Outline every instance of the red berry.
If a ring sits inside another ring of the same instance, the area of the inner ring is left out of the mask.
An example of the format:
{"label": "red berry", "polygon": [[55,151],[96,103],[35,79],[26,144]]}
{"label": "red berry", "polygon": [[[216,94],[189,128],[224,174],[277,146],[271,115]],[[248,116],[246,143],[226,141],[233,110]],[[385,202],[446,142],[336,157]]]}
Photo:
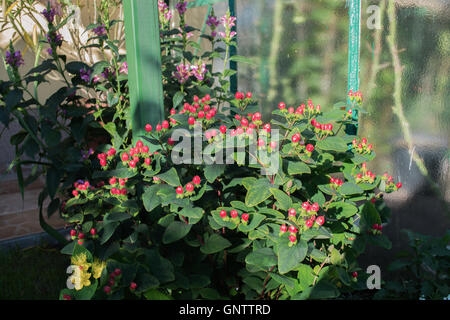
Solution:
{"label": "red berry", "polygon": [[152,126],[150,124],[146,124],[145,127],[145,131],[147,132],[151,132],[152,130]]}
{"label": "red berry", "polygon": [[294,208],[290,208],[288,212],[289,216],[295,217],[296,213],[296,210]]}
{"label": "red berry", "polygon": [[352,276],[353,278],[357,278],[358,274],[356,271],[352,273]]}
{"label": "red berry", "polygon": [[84,239],[85,238],[85,234],[84,234],[80,232],[78,235],[79,239]]}
{"label": "red berry", "polygon": [[187,183],[189,184],[186,184],[185,188],[187,192],[192,192],[194,189],[194,185],[191,183]]}
{"label": "red berry", "polygon": [[297,242],[296,241],[296,236],[294,235],[289,235],[289,240],[293,243]]}
{"label": "red berry", "polygon": [[243,127],[247,127],[248,125],[248,119],[246,118],[242,118],[241,122],[241,126]]}
{"label": "red berry", "polygon": [[245,213],[246,214],[242,214],[241,217],[243,221],[248,221],[249,219],[249,214]]}
{"label": "red berry", "polygon": [[120,190],[120,194],[122,195],[126,195],[127,194],[127,190],[128,189],[124,188]]}
{"label": "red berry", "polygon": [[66,300],[70,300],[73,298],[69,295],[65,294],[63,294],[63,299]]}
{"label": "red berry", "polygon": [[312,219],[308,219],[305,223],[305,226],[309,228],[312,227],[312,226],[314,222]]}
{"label": "red berry", "polygon": [[270,144],[270,148],[273,149],[275,149],[277,145],[277,142],[276,141],[272,141]]}
{"label": "red berry", "polygon": [[235,210],[231,210],[230,214],[232,218],[236,218],[238,216],[238,212]]}
{"label": "red berry", "polygon": [[257,113],[253,114],[252,119],[254,121],[260,121],[261,119],[261,113],[259,112],[255,112]]}
{"label": "red berry", "polygon": [[175,115],[176,114],[176,110],[172,108],[170,111],[171,116],[172,115]]}
{"label": "red berry", "polygon": [[134,291],[137,287],[137,284],[135,282],[131,282],[130,286],[130,290]]}
{"label": "red berry", "polygon": [[166,120],[165,119],[162,123],[162,128],[166,129],[169,128],[169,122]]}
{"label": "red berry", "polygon": [[70,235],[73,237],[77,235],[77,231],[73,229],[70,231]]}
{"label": "red berry", "polygon": [[240,100],[241,98],[241,93],[240,92],[236,92],[235,95],[235,99]]}
{"label": "red berry", "polygon": [[247,96],[246,94],[247,98],[251,99],[250,98],[252,97],[252,93],[251,92],[247,92]]}
{"label": "red berry", "polygon": [[323,225],[325,221],[325,218],[322,216],[320,216],[316,218],[315,221],[319,226]]}
{"label": "red berry", "polygon": [[227,212],[225,210],[221,210],[220,212],[220,216],[221,218],[225,218],[227,216]]}
{"label": "red berry", "polygon": [[266,143],[263,139],[259,139],[257,143],[258,145],[258,146],[262,147],[266,145]]}
{"label": "red berry", "polygon": [[83,245],[84,241],[85,240],[79,239],[78,242],[79,245]]}
{"label": "red berry", "polygon": [[296,143],[300,141],[301,139],[301,135],[298,133],[297,133],[293,135],[291,139],[293,143]]}
{"label": "red berry", "polygon": [[306,149],[308,152],[312,152],[314,150],[314,146],[310,144],[309,143],[306,147]]}
{"label": "red berry", "polygon": [[151,163],[151,158],[146,158],[145,160],[145,164],[148,165],[152,164]]}
{"label": "red berry", "polygon": [[106,294],[110,294],[111,292],[111,287],[109,286],[104,286],[103,290]]}
{"label": "red berry", "polygon": [[194,185],[197,185],[201,183],[201,178],[199,176],[195,176],[192,181]]}
{"label": "red berry", "polygon": [[138,140],[136,144],[137,149],[138,148],[142,148],[143,146],[143,142],[140,140]]}
{"label": "red berry", "polygon": [[396,186],[399,190],[402,186],[402,183],[400,182],[399,181],[396,185]]}
{"label": "red berry", "polygon": [[172,138],[168,138],[168,143],[171,147],[172,146],[176,143],[175,142]]}
{"label": "red berry", "polygon": [[183,194],[184,192],[184,190],[182,186],[180,186],[176,188],[176,193],[179,194]]}
{"label": "red berry", "polygon": [[157,124],[156,129],[158,132],[162,130],[162,128],[161,124]]}
{"label": "red berry", "polygon": [[136,166],[136,162],[133,160],[132,159],[129,163],[129,165],[131,168],[135,168]]}
{"label": "red berry", "polygon": [[198,102],[200,100],[198,96],[195,95],[193,99],[194,102]]}
{"label": "red berry", "polygon": [[114,271],[115,276],[117,276],[121,275],[122,271],[121,273],[121,269],[118,268],[117,267]]}
{"label": "red berry", "polygon": [[101,159],[100,161],[100,165],[103,167],[107,166],[107,161],[105,159]]}
{"label": "red berry", "polygon": [[149,151],[149,147],[147,146],[143,146],[142,149],[143,154],[144,153],[148,153]]}
{"label": "red berry", "polygon": [[296,227],[292,225],[290,226],[289,227],[289,232],[294,233],[296,233],[298,231]]}
{"label": "red berry", "polygon": [[311,211],[318,212],[319,210],[319,205],[317,202],[312,205],[311,206]]}
{"label": "red berry", "polygon": [[73,196],[76,196],[74,197],[78,196],[78,191],[77,190],[73,190],[72,192]]}
{"label": "red berry", "polygon": [[286,225],[281,225],[280,227],[280,231],[284,233],[285,232],[287,232],[287,228]]}
{"label": "red berry", "polygon": [[294,109],[293,107],[289,107],[288,110],[289,113],[292,114],[293,114],[295,110]]}
{"label": "red berry", "polygon": [[189,117],[188,121],[189,125],[194,125],[195,121],[195,118],[191,116],[192,117]]}
{"label": "red berry", "polygon": [[280,110],[285,109],[286,106],[284,102],[280,102],[279,104],[279,108]]}
{"label": "red berry", "polygon": [[111,286],[114,286],[115,282],[115,280],[113,279],[109,279],[108,283],[110,287]]}
{"label": "red berry", "polygon": [[96,230],[97,229],[93,228],[90,230],[90,234],[92,235],[96,235]]}
{"label": "red berry", "polygon": [[127,161],[129,160],[129,155],[126,153],[125,152],[122,156],[122,161],[126,162]]}

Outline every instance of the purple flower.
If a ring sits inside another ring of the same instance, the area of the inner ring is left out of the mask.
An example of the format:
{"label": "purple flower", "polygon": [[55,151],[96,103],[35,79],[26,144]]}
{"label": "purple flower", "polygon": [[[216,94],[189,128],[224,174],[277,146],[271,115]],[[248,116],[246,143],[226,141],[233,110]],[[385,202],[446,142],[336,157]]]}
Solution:
{"label": "purple flower", "polygon": [[52,56],[53,55],[53,51],[52,48],[48,48],[47,51],[48,54]]}
{"label": "purple flower", "polygon": [[96,35],[100,37],[101,36],[102,36],[106,35],[106,29],[104,24],[103,24],[101,25],[100,25],[93,29],[93,31]]}
{"label": "purple flower", "polygon": [[104,77],[102,78],[108,79],[109,79],[109,78],[113,73],[113,71],[109,68],[105,68],[103,72],[100,74]]}
{"label": "purple flower", "polygon": [[186,13],[187,7],[187,2],[185,1],[181,2],[180,2],[176,4],[176,8],[180,16],[184,15],[185,11]]}
{"label": "purple flower", "polygon": [[220,20],[225,28],[228,29],[230,29],[235,26],[236,17],[230,16],[228,12],[227,14],[222,17],[221,18]]}
{"label": "purple flower", "polygon": [[208,26],[216,28],[220,23],[219,19],[216,18],[218,17],[213,16],[209,16],[206,22],[206,23]]}
{"label": "purple flower", "polygon": [[62,16],[63,12],[62,11],[62,7],[61,3],[57,2],[60,0],[50,0],[48,1],[50,5],[50,6],[56,15],[61,16]]}
{"label": "purple flower", "polygon": [[204,77],[207,71],[205,63],[200,63],[197,65],[193,65],[191,66],[192,74],[198,79],[196,80],[203,81],[204,79]]}
{"label": "purple flower", "polygon": [[81,69],[80,72],[80,76],[83,81],[87,83],[90,83],[90,80],[91,70]]}
{"label": "purple flower", "polygon": [[191,75],[190,69],[191,67],[188,62],[187,64],[180,63],[177,67],[177,71],[173,73],[173,76],[177,79],[180,84],[184,84],[189,78]]}
{"label": "purple flower", "polygon": [[63,40],[63,39],[62,35],[56,32],[51,32],[46,35],[48,43],[52,46],[54,45],[57,47],[58,47],[62,46]]}
{"label": "purple flower", "polygon": [[44,16],[47,20],[49,24],[52,23],[53,23],[54,19],[56,13],[54,9],[50,9],[49,11],[46,9],[45,9],[40,13],[44,15]]}
{"label": "purple flower", "polygon": [[7,51],[6,54],[6,63],[12,67],[13,68],[17,68],[24,64],[24,59],[23,61],[22,55],[20,51],[17,51],[13,53],[9,51]]}

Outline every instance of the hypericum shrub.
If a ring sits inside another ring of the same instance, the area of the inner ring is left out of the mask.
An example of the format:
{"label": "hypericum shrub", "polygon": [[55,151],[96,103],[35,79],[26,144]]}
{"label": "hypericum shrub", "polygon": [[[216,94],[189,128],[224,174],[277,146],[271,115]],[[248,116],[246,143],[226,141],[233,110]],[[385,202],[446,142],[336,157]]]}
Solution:
{"label": "hypericum shrub", "polygon": [[[79,181],[72,188],[72,197],[66,202],[63,216],[75,226],[71,233],[74,241],[62,250],[72,255],[74,265],[85,263],[83,270],[94,274],[93,266],[103,261],[104,269],[99,280],[81,273],[71,279],[82,289],[64,289],[61,294],[76,298],[218,299],[222,298],[251,299],[283,299],[332,298],[344,293],[365,288],[364,275],[358,276],[357,256],[364,251],[366,243],[371,242],[389,248],[391,243],[382,233],[382,225],[390,215],[382,199],[382,193],[397,190],[401,185],[395,185],[392,177],[373,173],[368,164],[376,155],[367,140],[344,134],[343,127],[352,124],[351,110],[359,109],[360,101],[350,98],[353,104],[344,109],[342,103],[327,111],[311,101],[296,108],[281,103],[273,113],[278,120],[263,121],[249,93],[237,92],[229,107],[223,106],[219,112],[215,96],[192,97],[180,108],[171,110],[169,117],[155,128],[146,125],[147,134],[135,143],[120,150],[112,148],[96,154],[102,170],[93,172],[92,181]],[[274,158],[279,167],[269,170]]]}

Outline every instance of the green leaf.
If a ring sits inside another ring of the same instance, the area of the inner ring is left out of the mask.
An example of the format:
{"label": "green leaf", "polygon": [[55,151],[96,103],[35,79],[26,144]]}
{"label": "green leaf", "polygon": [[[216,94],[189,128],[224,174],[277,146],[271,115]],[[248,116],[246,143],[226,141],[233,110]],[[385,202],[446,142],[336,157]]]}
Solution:
{"label": "green leaf", "polygon": [[340,188],[340,193],[344,195],[350,195],[359,194],[363,193],[363,190],[357,185],[353,183],[349,182],[345,182]]}
{"label": "green leaf", "polygon": [[257,214],[250,214],[250,223],[246,225],[245,225],[241,223],[238,228],[241,232],[248,232],[258,227],[260,224],[265,218],[265,216],[261,214],[255,213]]}
{"label": "green leaf", "polygon": [[171,168],[171,169],[164,173],[157,175],[159,178],[168,184],[174,187],[182,186],[181,185],[181,183],[179,179],[178,174],[175,168]]}
{"label": "green leaf", "polygon": [[182,102],[184,98],[184,96],[185,96],[183,92],[179,91],[174,95],[173,100],[173,108],[175,108],[179,106]]}
{"label": "green leaf", "polygon": [[277,207],[281,209],[286,211],[290,209],[292,206],[292,201],[290,197],[284,192],[281,190],[273,188],[270,188],[270,192],[272,193],[274,197],[277,201]]}
{"label": "green leaf", "polygon": [[58,188],[60,181],[60,175],[59,171],[55,168],[54,167],[50,167],[47,172],[46,181],[46,185],[48,192],[49,196],[53,199],[58,189]]}
{"label": "green leaf", "polygon": [[292,278],[282,275],[280,275],[276,273],[270,273],[271,277],[276,281],[281,284],[282,284],[291,288],[294,288],[296,284],[296,280]]}
{"label": "green leaf", "polygon": [[99,282],[95,280],[90,286],[86,287],[84,287],[80,290],[79,291],[75,290],[74,295],[75,299],[78,300],[90,300],[94,295],[97,289],[98,283]]}
{"label": "green leaf", "polygon": [[160,187],[160,185],[153,185],[148,188],[145,189],[145,191],[142,196],[143,203],[146,211],[150,212],[154,209],[159,205],[161,204],[161,199],[157,194],[157,192]]}
{"label": "green leaf", "polygon": [[263,178],[258,180],[250,186],[250,187],[247,192],[245,200],[245,204],[250,207],[253,207],[269,198],[272,195],[270,191],[270,187],[272,186],[268,180]]}
{"label": "green leaf", "polygon": [[327,239],[332,238],[332,234],[325,228],[324,227],[320,227],[318,228],[313,228],[309,229],[302,233],[301,238],[306,241],[308,241],[311,239]]}
{"label": "green leaf", "polygon": [[192,227],[192,225],[191,224],[187,224],[183,222],[178,221],[174,221],[168,226],[163,235],[162,239],[162,243],[165,244],[169,244],[179,240],[183,238],[188,234]]}
{"label": "green leaf", "polygon": [[213,183],[216,179],[224,173],[226,166],[227,165],[221,164],[214,164],[210,165],[206,165],[204,171],[204,172],[205,177],[209,183]]}
{"label": "green leaf", "polygon": [[163,293],[156,289],[152,289],[144,293],[144,297],[148,300],[173,300],[173,298],[169,295]]}
{"label": "green leaf", "polygon": [[114,233],[116,229],[119,225],[121,223],[117,222],[112,222],[114,223],[108,223],[104,226],[102,235],[101,236],[101,245],[105,244],[111,237]]}
{"label": "green leaf", "polygon": [[288,161],[287,167],[287,171],[289,175],[296,175],[300,174],[311,173],[309,166],[302,162],[298,161]]}
{"label": "green leaf", "polygon": [[104,221],[108,223],[113,222],[119,222],[127,220],[131,218],[131,217],[128,213],[124,212],[110,212],[106,214],[104,218]]}
{"label": "green leaf", "polygon": [[272,248],[268,248],[267,247],[259,249],[258,249],[250,253],[246,256],[245,261],[248,265],[249,264],[261,267],[271,267],[277,264],[277,257],[273,251]]}
{"label": "green leaf", "polygon": [[5,107],[8,112],[11,112],[21,101],[23,97],[23,91],[19,89],[15,89],[11,91],[4,97]]}
{"label": "green leaf", "polygon": [[217,234],[213,234],[206,240],[204,245],[200,248],[201,252],[205,254],[211,254],[219,252],[231,246],[231,242]]}
{"label": "green leaf", "polygon": [[160,284],[157,278],[148,273],[138,273],[137,278],[136,276],[135,283],[137,284],[136,293],[138,294],[143,292],[147,292],[149,290],[157,288]]}
{"label": "green leaf", "polygon": [[181,215],[185,217],[196,219],[202,218],[204,213],[204,210],[201,208],[195,207],[197,208],[191,207],[185,207],[178,213]]}
{"label": "green leaf", "polygon": [[301,239],[293,246],[289,247],[289,240],[286,234],[280,238],[278,249],[278,268],[280,273],[284,274],[294,269],[303,261],[307,254],[308,246],[307,242]]}
{"label": "green leaf", "polygon": [[344,139],[340,137],[336,136],[332,136],[320,141],[316,144],[316,147],[322,150],[330,151],[343,152],[347,151],[348,149],[347,145]]}
{"label": "green leaf", "polygon": [[381,224],[381,219],[379,214],[374,205],[370,202],[366,202],[361,212],[361,228],[365,230],[370,230],[374,224]]}
{"label": "green leaf", "polygon": [[334,202],[329,205],[328,210],[328,214],[331,214],[337,217],[338,219],[343,217],[348,218],[354,215],[358,212],[358,208],[353,205],[349,203],[343,202]]}

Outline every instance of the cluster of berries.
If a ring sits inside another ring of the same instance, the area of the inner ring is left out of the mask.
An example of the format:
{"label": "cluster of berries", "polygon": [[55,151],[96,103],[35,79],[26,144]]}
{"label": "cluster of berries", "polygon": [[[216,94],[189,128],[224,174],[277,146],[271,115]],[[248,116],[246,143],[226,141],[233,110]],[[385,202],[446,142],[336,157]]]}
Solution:
{"label": "cluster of berries", "polygon": [[350,100],[353,104],[355,102],[360,104],[361,102],[362,104],[363,98],[362,93],[360,91],[354,92],[352,91],[354,90],[350,90],[348,94]]}
{"label": "cluster of berries", "polygon": [[333,125],[330,123],[326,124],[322,124],[317,121],[316,119],[312,119],[311,122],[311,124],[314,128],[314,132],[323,135],[332,135],[333,133]]}
{"label": "cluster of berries", "polygon": [[371,234],[376,235],[380,235],[382,234],[382,230],[383,228],[381,224],[373,224],[371,230],[368,230],[368,233]]}
{"label": "cluster of berries", "polygon": [[361,166],[362,166],[361,173],[356,174],[355,178],[355,182],[358,183],[362,182],[366,183],[370,183],[370,184],[374,183],[374,182],[376,178],[376,174],[371,171],[367,169],[367,165],[365,161]]}
{"label": "cluster of berries", "polygon": [[360,143],[355,138],[352,142],[352,149],[361,154],[371,154],[373,148],[372,144],[368,144],[366,138],[363,138]]}
{"label": "cluster of berries", "polygon": [[[249,214],[245,213],[241,214],[240,220],[239,217],[238,211],[233,209],[233,210],[230,211],[230,217],[228,217],[228,212],[227,214],[226,210],[221,210],[219,213],[220,217],[225,221],[230,221],[230,220],[238,225],[241,221],[244,225],[248,223],[249,218]],[[230,218],[231,216],[231,220]]]}
{"label": "cluster of berries", "polygon": [[75,189],[72,191],[72,195],[75,197],[79,197],[80,194],[87,194],[89,190],[93,190],[94,189],[93,185],[92,187],[88,181],[79,180],[73,184]]}
{"label": "cluster of berries", "polygon": [[[81,245],[83,244],[86,238],[86,234],[83,233],[74,229],[73,228],[70,232],[71,239],[73,240],[77,239],[78,244]],[[97,231],[95,228],[91,228],[89,232],[93,239],[98,238]]]}
{"label": "cluster of berries", "polygon": [[[288,210],[288,219],[292,222],[300,226],[303,226],[304,231],[305,230],[313,227],[315,223],[317,226],[321,226],[324,224],[325,220],[324,216],[316,216],[320,208],[318,202],[311,204],[307,201],[302,203],[301,211],[298,218],[296,218],[297,212],[293,207]],[[289,230],[289,238],[291,245],[295,244],[297,240],[296,236],[298,229],[294,225],[290,225],[289,228],[284,224],[280,226],[280,236]]]}
{"label": "cluster of berries", "polygon": [[153,153],[153,154],[149,152],[149,147],[144,145],[142,141],[138,140],[135,147],[130,148],[129,152],[128,153],[126,152],[121,155],[121,159],[124,165],[128,165],[130,168],[134,168],[140,163],[141,157],[144,161],[144,164],[143,162],[144,167],[148,168],[151,164],[151,159],[150,157],[155,154],[157,154],[157,152]]}
{"label": "cluster of berries", "polygon": [[331,184],[330,188],[333,189],[334,189],[343,185],[344,181],[337,178],[331,177],[330,180],[330,184]]}
{"label": "cluster of berries", "polygon": [[108,153],[101,153],[97,155],[97,157],[99,160],[102,167],[102,168],[106,168],[108,164],[108,160],[112,160],[116,154],[116,150],[114,148],[110,148],[107,152]]}
{"label": "cluster of berries", "polygon": [[290,107],[286,109],[286,105],[284,102],[280,102],[278,106],[278,107],[283,113],[287,113],[289,115],[294,115],[295,117],[302,116],[306,116],[306,113],[308,117],[309,117],[313,115],[317,115],[321,113],[321,107],[320,105],[314,106],[311,99],[308,100],[308,105],[306,108],[305,104],[301,104],[300,106],[295,109],[294,107]]}
{"label": "cluster of berries", "polygon": [[[103,286],[103,291],[108,295],[110,295],[112,291],[113,288],[117,287],[122,277],[122,273],[121,269],[117,268],[112,272],[110,273],[107,285]],[[133,291],[137,288],[137,284],[135,282],[131,282],[129,288],[132,292]]]}
{"label": "cluster of berries", "polygon": [[185,196],[189,196],[193,194],[195,188],[200,186],[201,180],[202,179],[198,176],[195,176],[192,181],[192,182],[187,183],[184,188],[181,186],[179,186],[176,188],[177,198],[182,198]]}
{"label": "cluster of berries", "polygon": [[[123,178],[125,179],[120,178],[118,179],[115,177],[113,177],[109,179],[109,184],[114,187],[110,191],[112,195],[119,195],[126,196],[128,191],[127,190],[126,188],[120,188],[121,187],[125,186],[128,179],[129,178]],[[119,188],[116,188],[117,185]]]}
{"label": "cluster of berries", "polygon": [[384,173],[384,175],[380,178],[383,180],[385,180],[385,191],[387,192],[391,192],[396,191],[401,188],[403,186],[401,182],[395,183],[392,176],[388,175],[388,173]]}

